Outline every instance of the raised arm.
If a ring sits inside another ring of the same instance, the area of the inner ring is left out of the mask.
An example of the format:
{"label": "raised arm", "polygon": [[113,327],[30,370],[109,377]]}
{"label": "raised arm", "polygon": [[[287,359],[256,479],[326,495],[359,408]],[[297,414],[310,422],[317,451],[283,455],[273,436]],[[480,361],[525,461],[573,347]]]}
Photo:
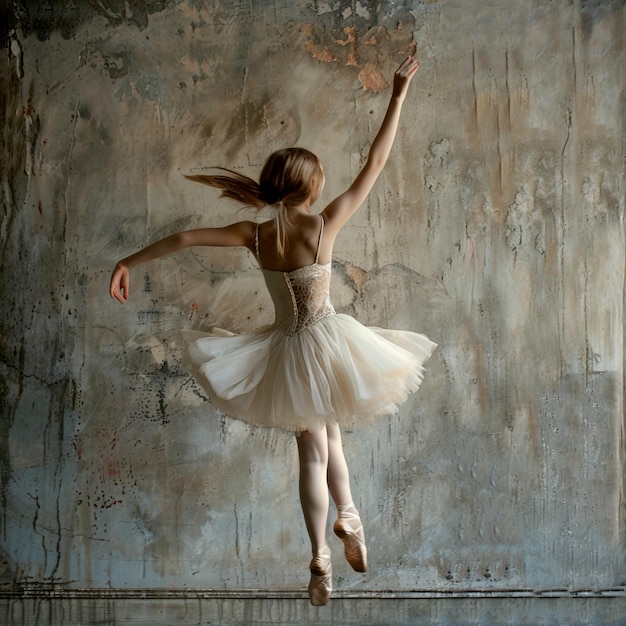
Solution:
{"label": "raised arm", "polygon": [[110,283],[110,295],[122,304],[129,298],[130,269],[135,266],[160,257],[166,256],[185,248],[195,246],[215,246],[228,247],[245,246],[252,250],[255,224],[247,221],[233,224],[223,228],[207,228],[178,232],[151,244],[118,262],[113,272]]}
{"label": "raised arm", "polygon": [[409,55],[394,73],[393,90],[387,111],[380,128],[372,144],[365,164],[347,191],[340,195],[327,206],[323,212],[326,224],[336,231],[350,218],[363,203],[380,174],[389,156],[396,134],[401,111],[411,79],[418,69],[419,63]]}

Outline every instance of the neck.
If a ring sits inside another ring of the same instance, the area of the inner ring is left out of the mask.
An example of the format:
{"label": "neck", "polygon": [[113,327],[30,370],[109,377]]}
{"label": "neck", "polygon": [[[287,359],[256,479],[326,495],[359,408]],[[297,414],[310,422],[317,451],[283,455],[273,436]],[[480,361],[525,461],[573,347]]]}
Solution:
{"label": "neck", "polygon": [[288,209],[288,212],[292,215],[309,215],[311,211],[311,207],[309,201],[302,204]]}

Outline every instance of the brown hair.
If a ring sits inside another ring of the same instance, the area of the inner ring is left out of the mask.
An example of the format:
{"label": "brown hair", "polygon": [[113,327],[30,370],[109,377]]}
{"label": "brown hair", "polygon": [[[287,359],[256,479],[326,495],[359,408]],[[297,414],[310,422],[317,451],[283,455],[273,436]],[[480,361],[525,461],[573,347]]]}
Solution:
{"label": "brown hair", "polygon": [[222,190],[222,196],[233,199],[245,205],[260,209],[267,205],[277,206],[277,251],[283,257],[287,243],[284,224],[289,223],[289,210],[302,204],[308,200],[312,205],[320,195],[324,182],[324,177],[320,161],[313,153],[303,148],[296,147],[279,150],[271,154],[266,161],[261,172],[259,183],[249,177],[225,168],[216,168],[227,173],[222,175],[188,175],[187,178]]}

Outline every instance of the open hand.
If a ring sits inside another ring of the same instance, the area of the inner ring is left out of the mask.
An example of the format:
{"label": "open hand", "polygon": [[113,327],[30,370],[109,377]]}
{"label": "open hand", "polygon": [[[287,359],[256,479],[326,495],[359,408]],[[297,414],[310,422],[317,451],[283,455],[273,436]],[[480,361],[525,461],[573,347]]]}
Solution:
{"label": "open hand", "polygon": [[129,279],[130,279],[128,267],[122,263],[118,263],[116,266],[111,278],[110,285],[110,296],[123,304],[129,298]]}
{"label": "open hand", "polygon": [[412,77],[417,71],[419,67],[419,63],[413,56],[408,56],[399,67],[394,74],[393,91],[393,95],[397,97],[404,97],[405,95]]}

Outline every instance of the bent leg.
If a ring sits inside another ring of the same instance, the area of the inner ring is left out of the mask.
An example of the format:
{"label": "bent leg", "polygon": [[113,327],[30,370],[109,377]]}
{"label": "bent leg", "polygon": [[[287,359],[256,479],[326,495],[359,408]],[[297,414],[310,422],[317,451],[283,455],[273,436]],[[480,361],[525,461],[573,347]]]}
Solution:
{"label": "bent leg", "polygon": [[337,507],[352,504],[352,496],[350,486],[349,472],[343,449],[341,434],[339,426],[335,424],[327,426],[328,454],[328,473],[327,477],[329,490]]}
{"label": "bent leg", "polygon": [[353,503],[349,479],[349,473],[343,449],[339,425],[327,426],[328,446],[328,483],[330,491],[338,511],[338,518],[334,525],[334,531],[344,544],[344,553],[348,561],[355,571],[362,572],[367,571],[367,552],[364,538],[363,527],[358,512]]}

